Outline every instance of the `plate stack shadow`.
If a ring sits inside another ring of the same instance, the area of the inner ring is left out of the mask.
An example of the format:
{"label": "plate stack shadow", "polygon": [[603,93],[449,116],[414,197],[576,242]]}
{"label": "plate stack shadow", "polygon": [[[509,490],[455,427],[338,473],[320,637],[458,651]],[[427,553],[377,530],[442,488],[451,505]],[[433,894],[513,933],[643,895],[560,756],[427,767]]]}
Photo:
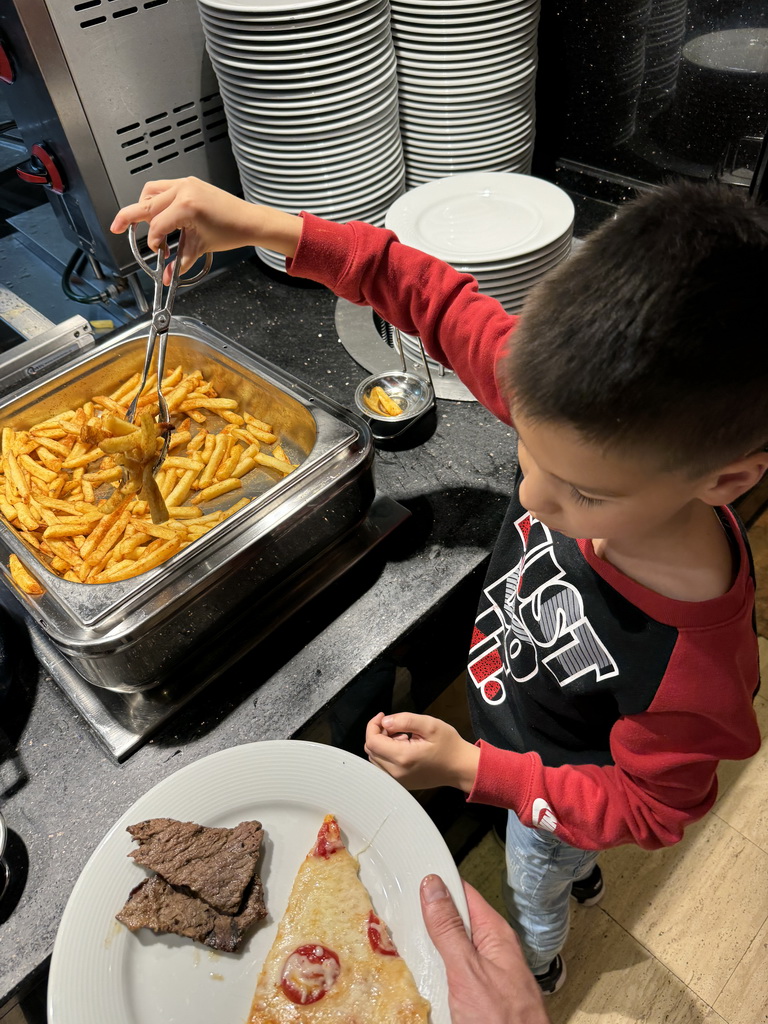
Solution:
{"label": "plate stack shadow", "polygon": [[[381,225],[388,209],[405,188],[405,171],[398,116],[396,60],[391,34],[389,0],[198,0],[207,49],[219,83],[245,199],[295,213],[306,210],[335,221],[357,219]],[[284,258],[260,247],[257,255],[272,268],[284,271]]]}
{"label": "plate stack shadow", "polygon": [[401,129],[406,163],[406,178],[409,188],[451,174],[481,170],[529,172],[535,131],[534,94],[537,63],[537,36],[540,0],[453,0],[448,6],[441,0],[392,0],[392,31],[397,55]]}

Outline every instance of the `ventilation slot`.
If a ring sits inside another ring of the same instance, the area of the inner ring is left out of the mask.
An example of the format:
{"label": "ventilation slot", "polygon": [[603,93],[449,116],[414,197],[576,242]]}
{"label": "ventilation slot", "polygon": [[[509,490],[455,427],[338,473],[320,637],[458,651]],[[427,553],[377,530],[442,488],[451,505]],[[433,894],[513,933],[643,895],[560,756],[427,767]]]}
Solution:
{"label": "ventilation slot", "polygon": [[[121,149],[125,152],[125,159],[131,174],[136,174],[179,157],[181,153],[190,153],[205,146],[227,138],[226,123],[219,93],[202,98],[199,102],[189,101],[172,108],[171,112],[161,111],[144,118],[143,125],[139,122],[133,122],[117,129]],[[202,109],[205,103],[209,109]]]}
{"label": "ventilation slot", "polygon": [[[144,11],[168,4],[169,0],[145,0],[142,5],[137,4],[110,11],[113,20],[140,13],[142,6]],[[98,8],[107,3],[112,4],[120,0],[81,0],[73,5],[73,11],[77,14]],[[80,27],[86,29],[109,22],[107,14],[102,15],[80,22]]]}

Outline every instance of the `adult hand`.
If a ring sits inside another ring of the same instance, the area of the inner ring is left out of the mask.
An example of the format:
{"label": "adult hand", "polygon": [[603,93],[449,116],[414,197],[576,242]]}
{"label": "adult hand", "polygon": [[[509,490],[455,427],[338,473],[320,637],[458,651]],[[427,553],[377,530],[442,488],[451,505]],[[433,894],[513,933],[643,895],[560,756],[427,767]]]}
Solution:
{"label": "adult hand", "polygon": [[452,1024],[550,1024],[541,991],[525,961],[517,937],[509,925],[471,885],[463,882],[468,903],[472,936],[470,940],[454,903],[442,879],[435,874],[423,879],[420,891],[422,912],[428,933],[445,964]]}
{"label": "adult hand", "polygon": [[366,731],[365,751],[372,762],[386,771],[408,788],[415,789],[450,785],[469,793],[474,783],[480,752],[474,745],[463,739],[454,727],[432,716],[401,713],[386,716],[380,713],[369,722]]}
{"label": "adult hand", "polygon": [[[122,233],[131,223],[149,222],[147,241],[153,252],[158,249],[167,235],[179,229],[185,229],[184,249],[179,272],[184,273],[206,252],[222,251],[257,244],[293,257],[300,237],[302,224],[301,218],[265,206],[249,203],[194,177],[183,178],[148,182],[143,188],[138,202],[122,208],[116,216],[111,226],[112,233]],[[167,284],[170,279],[172,268],[169,263],[165,274]]]}

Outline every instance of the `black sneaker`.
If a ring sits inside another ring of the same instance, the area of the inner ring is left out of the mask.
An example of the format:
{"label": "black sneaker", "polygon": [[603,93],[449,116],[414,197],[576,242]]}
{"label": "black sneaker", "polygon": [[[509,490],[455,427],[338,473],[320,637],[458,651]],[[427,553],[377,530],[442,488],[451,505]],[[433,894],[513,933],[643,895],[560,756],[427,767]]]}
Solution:
{"label": "black sneaker", "polygon": [[544,974],[538,974],[534,976],[542,992],[546,996],[551,995],[557,992],[562,986],[566,979],[566,972],[565,961],[559,953],[552,961]]}
{"label": "black sneaker", "polygon": [[571,896],[580,904],[587,906],[591,906],[596,904],[600,901],[604,894],[604,885],[602,873],[599,865],[595,865],[591,873],[585,878],[574,882],[571,887]]}

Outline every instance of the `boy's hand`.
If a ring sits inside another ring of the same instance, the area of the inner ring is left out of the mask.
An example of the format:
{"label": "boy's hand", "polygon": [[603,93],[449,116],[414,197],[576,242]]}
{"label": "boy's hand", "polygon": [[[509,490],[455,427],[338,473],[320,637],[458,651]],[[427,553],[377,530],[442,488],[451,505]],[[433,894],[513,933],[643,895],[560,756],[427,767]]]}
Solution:
{"label": "boy's hand", "polygon": [[380,712],[367,725],[365,750],[371,762],[382,768],[408,788],[415,789],[451,785],[469,793],[473,786],[480,754],[475,746],[462,738],[455,728],[435,717],[403,713],[386,716]]}
{"label": "boy's hand", "polygon": [[[111,226],[112,233],[122,233],[132,223],[149,222],[148,245],[153,251],[157,250],[166,236],[179,229],[185,229],[185,241],[180,270],[182,274],[189,270],[197,259],[207,252],[223,251],[250,245],[258,245],[275,250],[289,256],[294,255],[301,232],[302,222],[300,218],[265,206],[249,203],[194,177],[149,182],[143,188],[138,202],[120,209]],[[166,270],[166,284],[170,281],[172,267],[170,263]]]}

